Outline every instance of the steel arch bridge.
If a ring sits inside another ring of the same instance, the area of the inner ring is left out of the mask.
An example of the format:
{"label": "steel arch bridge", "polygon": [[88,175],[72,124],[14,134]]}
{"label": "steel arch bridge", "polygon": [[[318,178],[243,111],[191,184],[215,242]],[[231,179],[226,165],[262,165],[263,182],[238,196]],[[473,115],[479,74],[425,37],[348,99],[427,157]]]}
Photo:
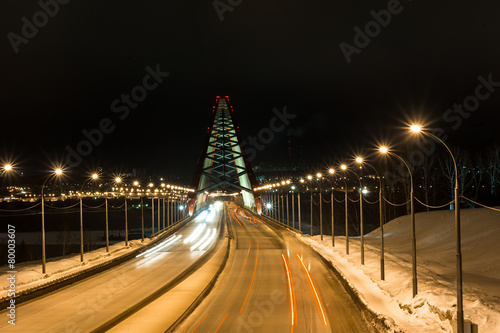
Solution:
{"label": "steel arch bridge", "polygon": [[189,195],[189,209],[190,215],[218,197],[232,196],[236,199],[241,199],[244,206],[256,212],[261,213],[260,192],[254,190],[258,186],[255,175],[245,153],[242,149],[240,131],[234,116],[234,111],[228,96],[217,96],[213,108],[201,157],[197,164],[197,168],[192,187],[197,190]]}

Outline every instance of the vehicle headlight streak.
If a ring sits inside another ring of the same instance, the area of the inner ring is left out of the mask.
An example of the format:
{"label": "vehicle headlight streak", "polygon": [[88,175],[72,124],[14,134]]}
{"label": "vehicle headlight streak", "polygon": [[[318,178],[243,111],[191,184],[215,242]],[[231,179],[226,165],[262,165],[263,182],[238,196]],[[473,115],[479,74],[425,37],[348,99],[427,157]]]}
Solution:
{"label": "vehicle headlight streak", "polygon": [[208,230],[207,231],[203,237],[194,245],[190,248],[190,251],[192,251],[199,247],[202,244],[210,237],[211,231],[213,228]]}
{"label": "vehicle headlight streak", "polygon": [[163,242],[144,252],[136,256],[136,258],[140,257],[142,256],[147,257],[157,252],[174,243],[179,239],[182,238],[182,235],[173,235]]}
{"label": "vehicle headlight streak", "polygon": [[205,220],[207,222],[212,222],[214,219],[216,215],[216,211],[212,209],[208,214]]}
{"label": "vehicle headlight streak", "polygon": [[199,250],[202,251],[206,249],[215,238],[216,236],[216,229],[214,228],[212,228],[212,232],[208,239],[200,246]]}
{"label": "vehicle headlight streak", "polygon": [[201,224],[197,226],[197,227],[189,237],[188,237],[184,240],[184,244],[194,241],[198,238],[205,228],[206,226],[206,224]]}
{"label": "vehicle headlight streak", "polygon": [[323,307],[319,298],[319,296],[316,289],[309,272],[304,263],[301,257],[297,254],[296,255],[304,270],[308,278],[311,289],[315,298],[319,314],[320,314],[320,318],[322,319],[322,324],[327,327],[327,322],[325,313],[324,312]]}
{"label": "vehicle headlight streak", "polygon": [[197,222],[204,221],[206,218],[208,214],[208,211],[206,210],[202,210],[204,211],[201,211],[199,215],[196,217],[195,221]]}

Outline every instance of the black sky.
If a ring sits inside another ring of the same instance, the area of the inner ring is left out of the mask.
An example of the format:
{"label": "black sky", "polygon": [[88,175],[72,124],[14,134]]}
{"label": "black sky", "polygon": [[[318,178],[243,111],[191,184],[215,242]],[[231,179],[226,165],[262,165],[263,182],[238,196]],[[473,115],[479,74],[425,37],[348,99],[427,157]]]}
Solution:
{"label": "black sky", "polygon": [[[387,1],[278,1],[244,0],[220,20],[211,1],[70,1],[25,45],[20,45],[16,55],[7,35],[11,32],[21,35],[22,17],[32,18],[40,9],[38,1],[3,1],[0,5],[0,29],[3,35],[0,45],[0,102],[2,125],[1,156],[4,160],[13,157],[26,172],[46,168],[49,161],[64,160],[66,145],[74,147],[83,139],[82,130],[96,128],[103,117],[112,119],[117,126],[82,163],[81,168],[101,165],[114,170],[142,167],[167,175],[177,175],[189,182],[200,154],[211,109],[216,95],[230,95],[244,139],[269,125],[273,107],[297,115],[288,128],[295,143],[302,145],[304,158],[312,164],[341,158],[354,151],[371,148],[377,138],[399,138],[402,122],[415,115],[430,122],[430,126],[443,128],[453,144],[481,146],[498,137],[500,88],[480,104],[479,108],[456,130],[442,120],[444,112],[474,93],[480,75],[500,82],[500,3],[496,1],[401,1],[402,12],[392,16],[391,21],[348,65],[339,47],[340,42],[353,43],[355,25],[362,28],[373,19],[369,12],[387,9]],[[123,121],[109,108],[113,101],[142,82],[147,66],[156,67],[171,74]],[[276,160],[286,155],[286,137],[283,131],[255,158],[255,163]]]}

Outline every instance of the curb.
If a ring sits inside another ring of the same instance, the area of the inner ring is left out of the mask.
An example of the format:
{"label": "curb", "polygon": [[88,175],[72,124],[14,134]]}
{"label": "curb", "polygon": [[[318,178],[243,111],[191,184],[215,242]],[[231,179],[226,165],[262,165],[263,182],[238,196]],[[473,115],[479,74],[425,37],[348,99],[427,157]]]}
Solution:
{"label": "curb", "polygon": [[147,245],[136,249],[128,253],[106,262],[88,268],[79,272],[70,274],[38,286],[24,290],[21,292],[17,293],[15,298],[5,297],[0,300],[0,308],[8,307],[11,299],[15,299],[17,305],[67,286],[119,265],[133,258],[140,252],[154,245],[179,229],[191,219],[189,218],[165,229],[152,241]]}
{"label": "curb", "polygon": [[[366,321],[370,324],[379,332],[390,332],[391,328],[387,324],[387,322],[393,322],[392,319],[387,318],[381,314],[378,314],[369,308],[368,304],[361,299],[358,291],[340,271],[336,268],[332,262],[324,257],[310,245],[306,243],[303,243],[310,247],[322,262],[335,276],[361,312]],[[302,233],[288,226],[284,225],[277,221],[264,215],[260,215],[260,218],[263,219],[271,225],[277,228],[286,229],[300,236]],[[398,330],[392,332],[405,332],[394,323]]]}

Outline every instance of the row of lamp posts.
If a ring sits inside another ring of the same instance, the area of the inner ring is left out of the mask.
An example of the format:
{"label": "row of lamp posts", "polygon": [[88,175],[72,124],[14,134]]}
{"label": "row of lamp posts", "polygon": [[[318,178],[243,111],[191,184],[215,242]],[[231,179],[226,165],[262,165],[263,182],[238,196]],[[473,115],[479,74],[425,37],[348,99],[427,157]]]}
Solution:
{"label": "row of lamp posts", "polygon": [[[454,196],[455,224],[456,258],[457,304],[457,332],[464,333],[463,310],[462,267],[461,238],[460,211],[460,198],[458,180],[458,173],[455,159],[450,149],[439,137],[428,131],[424,131],[420,125],[411,125],[410,130],[414,133],[420,133],[430,137],[444,146],[451,156],[454,166],[455,183]],[[410,210],[411,232],[412,274],[412,286],[413,298],[418,294],[417,279],[416,241],[415,224],[414,196],[413,177],[410,165],[400,156],[391,151],[385,145],[378,148],[381,155],[392,155],[401,161],[408,171],[410,178]],[[278,188],[282,188],[292,183],[288,180],[277,183],[263,186],[259,189],[268,191],[268,200],[275,204],[268,203],[266,206],[268,215],[284,223],[283,189],[281,191],[282,202],[281,207],[282,212],[280,220],[279,207],[279,196],[277,201],[276,196]],[[385,280],[384,242],[383,213],[383,190],[382,179],[376,169],[370,164],[366,162],[359,156],[355,161],[360,165],[366,165],[373,169],[377,175],[379,182],[379,198],[380,246],[380,267],[381,279]],[[364,264],[363,195],[363,190],[361,178],[344,164],[339,167],[344,171],[353,173],[359,181],[360,223],[361,263]],[[344,173],[345,211],[346,255],[349,253],[348,214],[348,192],[345,175]],[[335,246],[334,233],[333,194],[334,185],[330,182],[331,188],[332,246]],[[320,190],[319,197],[320,230],[321,240],[323,240],[322,215],[322,195],[321,184],[319,183]],[[310,218],[311,224],[311,235],[313,235],[313,195],[312,188],[310,188],[311,214]],[[300,191],[298,191],[298,209],[299,229],[302,233],[300,206]],[[315,179],[318,181],[322,179],[322,173],[317,173]],[[288,196],[289,190],[287,190],[287,225],[289,225],[288,216]],[[334,169],[327,170],[332,176],[336,174]],[[312,181],[315,177],[308,175],[307,180]],[[304,183],[305,179],[300,179],[300,183]],[[292,203],[294,201],[292,191]],[[296,227],[293,223],[292,227]]]}
{"label": "row of lamp posts", "polygon": [[[180,187],[172,186],[169,194],[151,192],[152,198],[152,237],[155,233],[154,218],[154,208],[155,196],[157,196],[158,202],[158,231],[160,231],[160,203],[163,195],[163,230],[165,227],[165,221],[167,221],[167,228],[186,216],[184,207],[181,203],[183,199],[177,198],[178,194],[174,193],[174,190],[186,191],[190,189],[184,189]],[[45,203],[44,190],[47,182],[63,174],[63,170],[58,168],[50,175],[45,180],[42,186],[41,193],[42,219],[42,273],[46,274],[46,253],[45,220]],[[78,194],[79,198],[80,216],[80,257],[82,263],[84,260],[83,227],[83,188],[90,180],[97,181],[100,175],[93,173],[90,178],[84,181]],[[109,252],[109,232],[108,195],[105,195],[105,223],[106,251]],[[125,245],[128,246],[128,209],[127,194],[124,194],[125,228]],[[143,242],[144,240],[144,195],[139,193],[141,202],[141,236]],[[121,177],[116,177],[113,182],[116,185],[122,182]],[[169,213],[165,214],[165,199],[167,199],[167,209]],[[140,186],[138,180],[133,183],[136,186]],[[149,187],[155,186],[150,182]],[[161,187],[166,187],[162,182]],[[4,165],[4,170],[8,169]]]}

